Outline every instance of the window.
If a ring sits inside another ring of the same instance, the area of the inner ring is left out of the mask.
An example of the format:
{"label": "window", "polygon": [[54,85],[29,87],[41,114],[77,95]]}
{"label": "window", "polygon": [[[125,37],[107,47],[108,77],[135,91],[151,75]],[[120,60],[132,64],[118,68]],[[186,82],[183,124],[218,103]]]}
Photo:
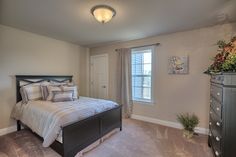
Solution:
{"label": "window", "polygon": [[152,102],[152,59],[154,48],[155,47],[141,47],[143,48],[138,48],[132,49],[132,55],[131,59],[132,67],[132,97],[134,101],[151,102]]}

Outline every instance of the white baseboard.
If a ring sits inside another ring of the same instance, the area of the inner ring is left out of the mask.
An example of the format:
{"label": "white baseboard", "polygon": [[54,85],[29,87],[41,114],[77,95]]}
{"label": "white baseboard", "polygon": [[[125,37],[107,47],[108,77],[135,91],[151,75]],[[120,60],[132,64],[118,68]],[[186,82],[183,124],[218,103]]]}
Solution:
{"label": "white baseboard", "polygon": [[[165,126],[179,129],[183,129],[183,128],[180,123],[179,123],[168,121],[157,119],[144,116],[132,114],[131,117],[133,119],[139,120],[152,123],[161,125]],[[209,129],[198,127],[196,127],[195,130],[196,133],[208,135],[209,131]]]}
{"label": "white baseboard", "polygon": [[11,126],[6,128],[0,129],[0,136],[4,135],[17,131],[17,127],[15,126]]}

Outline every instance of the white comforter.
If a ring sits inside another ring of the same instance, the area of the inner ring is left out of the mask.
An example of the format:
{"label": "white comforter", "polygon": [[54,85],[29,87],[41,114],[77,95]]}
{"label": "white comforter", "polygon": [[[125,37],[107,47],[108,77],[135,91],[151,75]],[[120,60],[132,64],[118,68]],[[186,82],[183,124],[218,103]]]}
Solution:
{"label": "white comforter", "polygon": [[26,104],[21,105],[21,103],[16,104],[14,108],[12,113],[12,117],[22,122],[30,128],[44,139],[43,144],[44,148],[50,146],[55,140],[58,136],[61,130],[61,127],[73,122],[75,122],[88,117],[112,108],[113,108],[119,104],[111,101],[99,99],[95,99],[86,97],[80,97],[77,101],[63,102],[59,102],[55,103],[50,101],[31,101]]}

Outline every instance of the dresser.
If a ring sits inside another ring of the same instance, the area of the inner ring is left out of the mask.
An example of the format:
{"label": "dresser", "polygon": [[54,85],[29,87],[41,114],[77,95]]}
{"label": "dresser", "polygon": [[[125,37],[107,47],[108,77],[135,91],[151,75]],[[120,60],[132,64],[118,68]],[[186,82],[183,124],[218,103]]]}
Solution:
{"label": "dresser", "polygon": [[224,73],[220,75],[211,75],[210,99],[210,105],[209,132],[208,145],[212,148],[213,152],[216,157],[236,157],[236,73]]}

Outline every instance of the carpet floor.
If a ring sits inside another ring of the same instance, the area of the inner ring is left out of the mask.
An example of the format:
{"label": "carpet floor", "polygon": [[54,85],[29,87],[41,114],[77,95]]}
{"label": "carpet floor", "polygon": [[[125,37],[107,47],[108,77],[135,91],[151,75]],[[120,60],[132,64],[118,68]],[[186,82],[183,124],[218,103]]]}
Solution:
{"label": "carpet floor", "polygon": [[[176,129],[154,124],[138,121],[129,119],[123,120],[123,131],[116,133],[106,140],[101,144],[97,147],[85,154],[84,153],[84,157],[213,157],[212,153],[210,149],[207,144],[207,136],[200,135],[196,136],[189,140],[182,137],[182,131]],[[27,130],[21,130],[23,131],[13,133],[0,137],[0,157],[59,157],[59,155],[50,148],[42,148],[42,142],[37,137]]]}

